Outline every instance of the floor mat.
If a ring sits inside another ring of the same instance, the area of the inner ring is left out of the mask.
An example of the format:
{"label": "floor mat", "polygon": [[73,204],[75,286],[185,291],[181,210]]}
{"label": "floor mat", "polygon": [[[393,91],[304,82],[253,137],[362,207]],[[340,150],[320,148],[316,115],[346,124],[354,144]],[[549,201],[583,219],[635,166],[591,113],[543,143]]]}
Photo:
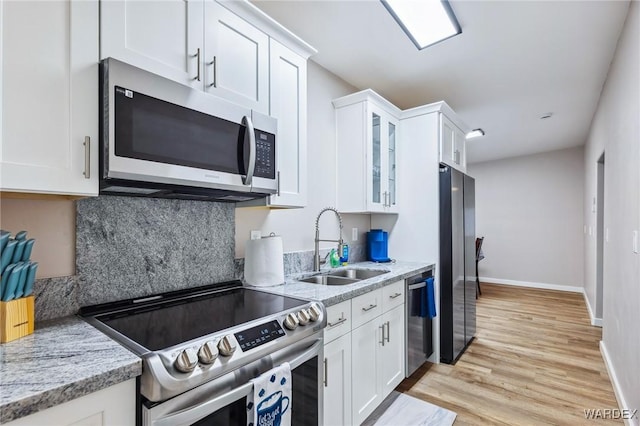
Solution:
{"label": "floor mat", "polygon": [[456,419],[456,413],[427,402],[418,399],[411,396],[394,391],[381,405],[363,424],[369,426],[451,426]]}

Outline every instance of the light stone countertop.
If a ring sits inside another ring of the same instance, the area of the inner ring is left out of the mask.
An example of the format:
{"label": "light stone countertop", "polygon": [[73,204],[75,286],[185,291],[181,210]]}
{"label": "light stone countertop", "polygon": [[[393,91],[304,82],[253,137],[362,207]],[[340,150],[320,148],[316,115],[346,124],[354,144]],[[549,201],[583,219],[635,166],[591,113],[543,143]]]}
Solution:
{"label": "light stone countertop", "polygon": [[[333,270],[347,269],[351,268],[385,270],[390,272],[375,277],[344,285],[326,285],[301,282],[297,280],[317,274],[316,272],[310,272],[293,275],[286,278],[285,284],[272,287],[255,287],[259,289],[289,296],[321,301],[327,307],[355,297],[374,290],[421,273],[434,267],[434,263],[422,262],[412,262],[396,261],[392,263],[358,262],[344,267],[337,268]],[[322,269],[321,273],[330,273],[330,269]]]}
{"label": "light stone countertop", "polygon": [[142,373],[141,359],[91,325],[76,317],[66,317],[61,319],[37,324],[33,334],[11,342],[0,345],[0,423],[8,422],[65,402],[103,389],[136,377]]}
{"label": "light stone countertop", "polygon": [[[0,346],[0,423],[8,422],[139,376],[142,372],[141,359],[91,325],[76,317],[66,317],[61,319],[37,324],[34,334]],[[316,274],[312,272],[301,273],[288,277],[284,285],[272,287],[259,287],[259,289],[290,296],[321,301],[328,307],[433,268],[434,263],[397,261],[393,263],[360,262],[336,269],[355,268],[384,270],[390,272],[372,278],[345,285],[324,285],[305,283],[297,280]],[[324,268],[323,273],[330,272]]]}

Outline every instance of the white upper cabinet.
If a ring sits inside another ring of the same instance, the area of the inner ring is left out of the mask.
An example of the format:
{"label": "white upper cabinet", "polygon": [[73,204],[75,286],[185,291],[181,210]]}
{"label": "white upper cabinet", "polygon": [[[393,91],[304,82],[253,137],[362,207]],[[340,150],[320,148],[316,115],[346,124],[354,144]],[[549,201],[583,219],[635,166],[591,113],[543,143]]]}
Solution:
{"label": "white upper cabinet", "polygon": [[269,114],[269,36],[264,33],[220,4],[213,0],[205,0],[205,14],[204,63],[205,73],[204,82],[206,91],[265,114]]}
{"label": "white upper cabinet", "polygon": [[454,122],[442,113],[440,113],[440,162],[444,163],[464,172],[466,171],[466,137],[465,132],[458,127]]}
{"label": "white upper cabinet", "polygon": [[113,57],[130,64],[186,85],[203,90],[265,114],[269,114],[269,36],[214,0],[160,0],[156,1],[121,0],[101,2],[101,58]]}
{"label": "white upper cabinet", "polygon": [[98,194],[98,1],[49,1],[43,2],[1,1],[0,6],[0,56],[2,60],[0,71],[0,91],[1,95],[0,122],[1,143],[0,158],[0,191],[85,196]]}
{"label": "white upper cabinet", "polygon": [[135,66],[184,84],[202,88],[202,62],[204,58],[203,43],[203,0],[164,0],[150,1],[128,0],[101,1],[101,24],[100,55],[102,59],[112,57]]}
{"label": "white upper cabinet", "polygon": [[278,192],[270,197],[269,202],[271,206],[286,207],[305,207],[307,202],[307,60],[275,40],[271,39],[270,44],[270,85],[271,89],[270,106],[270,115],[278,119],[278,157],[276,162],[278,169]]}
{"label": "white upper cabinet", "polygon": [[399,116],[400,110],[370,89],[332,101],[336,110],[337,141],[338,195],[338,208],[341,212],[398,213],[397,189],[397,172],[396,168],[399,145]]}

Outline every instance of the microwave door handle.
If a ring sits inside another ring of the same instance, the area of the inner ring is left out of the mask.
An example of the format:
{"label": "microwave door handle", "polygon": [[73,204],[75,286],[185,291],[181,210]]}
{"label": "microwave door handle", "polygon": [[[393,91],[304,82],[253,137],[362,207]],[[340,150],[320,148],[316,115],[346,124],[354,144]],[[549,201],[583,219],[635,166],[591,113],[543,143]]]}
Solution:
{"label": "microwave door handle", "polygon": [[255,169],[256,155],[256,145],[255,132],[251,117],[245,115],[242,120],[242,124],[246,126],[249,137],[249,144],[250,148],[249,157],[249,162],[246,176],[243,180],[243,185],[251,185]]}

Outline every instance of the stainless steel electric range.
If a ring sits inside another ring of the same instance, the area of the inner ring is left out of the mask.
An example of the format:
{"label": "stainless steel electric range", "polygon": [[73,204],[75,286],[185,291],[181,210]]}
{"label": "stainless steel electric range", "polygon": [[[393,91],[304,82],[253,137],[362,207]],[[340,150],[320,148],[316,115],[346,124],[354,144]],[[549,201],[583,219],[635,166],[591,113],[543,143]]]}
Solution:
{"label": "stainless steel electric range", "polygon": [[224,283],[82,308],[79,315],[142,358],[143,372],[139,379],[138,425],[246,425],[247,397],[252,390],[251,379],[285,362],[290,362],[292,377],[292,425],[322,425],[323,346],[322,331],[326,324],[326,312],[323,304],[244,287],[237,281]]}

